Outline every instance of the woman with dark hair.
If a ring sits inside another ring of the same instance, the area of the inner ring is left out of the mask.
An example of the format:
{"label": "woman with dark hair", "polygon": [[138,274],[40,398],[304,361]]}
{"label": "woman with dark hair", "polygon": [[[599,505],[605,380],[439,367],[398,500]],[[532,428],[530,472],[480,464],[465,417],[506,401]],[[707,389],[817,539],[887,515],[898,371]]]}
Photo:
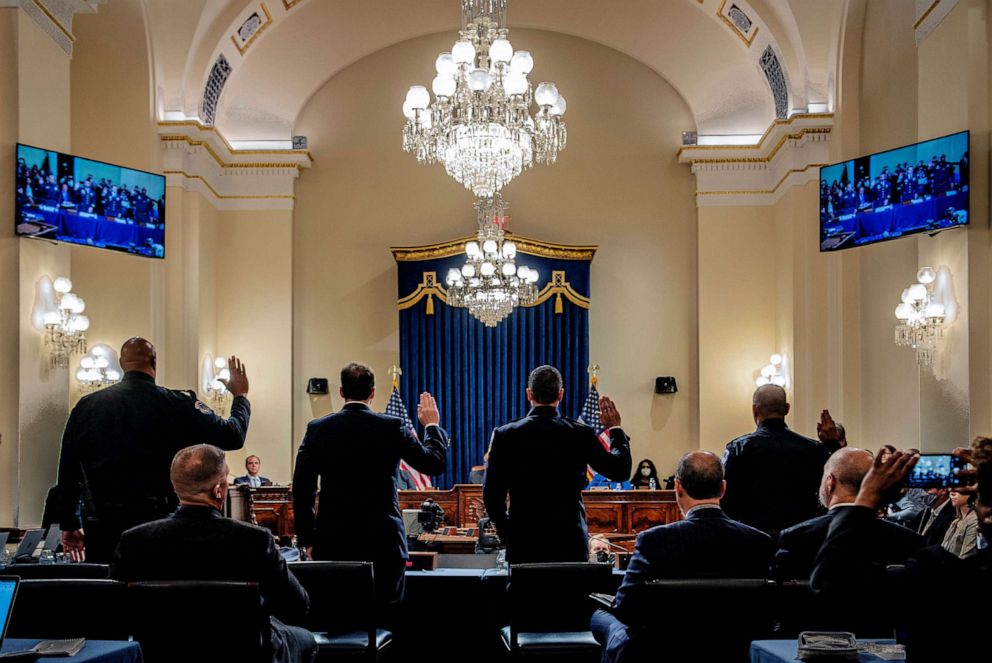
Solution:
{"label": "woman with dark hair", "polygon": [[653,490],[662,488],[654,463],[649,459],[643,459],[638,465],[630,481],[633,489],[649,489]]}
{"label": "woman with dark hair", "polygon": [[976,499],[976,493],[969,493],[950,491],[950,501],[956,512],[956,517],[952,522],[945,535],[942,545],[944,549],[960,558],[965,558],[975,554],[977,547],[978,521],[974,508]]}

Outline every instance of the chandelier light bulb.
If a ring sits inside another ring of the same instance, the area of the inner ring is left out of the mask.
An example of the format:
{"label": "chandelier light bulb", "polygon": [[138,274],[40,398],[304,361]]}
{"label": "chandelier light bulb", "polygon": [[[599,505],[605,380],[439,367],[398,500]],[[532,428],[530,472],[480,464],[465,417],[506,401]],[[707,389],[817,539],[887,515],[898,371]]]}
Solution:
{"label": "chandelier light bulb", "polygon": [[435,95],[439,97],[450,97],[455,93],[456,87],[456,82],[453,76],[445,74],[439,74],[434,79],[432,83],[432,89]]}
{"label": "chandelier light bulb", "polygon": [[104,356],[97,356],[93,361],[94,367],[100,369],[105,369],[109,367],[109,360]]}
{"label": "chandelier light bulb", "polygon": [[450,52],[441,52],[438,56],[435,63],[436,71],[439,75],[452,77],[456,74],[458,67]]}
{"label": "chandelier light bulb", "polygon": [[85,369],[89,369],[94,367],[95,363],[93,357],[89,356],[84,356],[80,361],[81,368]]}
{"label": "chandelier light bulb", "polygon": [[61,320],[60,314],[56,311],[49,311],[43,314],[43,323],[46,325],[57,325]]}
{"label": "chandelier light bulb", "polygon": [[534,96],[535,102],[540,106],[551,106],[555,104],[560,95],[555,84],[547,82],[542,82],[537,87]]}
{"label": "chandelier light bulb", "polygon": [[559,94],[557,101],[551,106],[550,111],[552,115],[560,116],[564,114],[567,108],[567,103],[565,97]]}
{"label": "chandelier light bulb", "polygon": [[106,372],[106,376],[109,380],[113,381],[117,381],[121,379],[122,376],[119,370],[113,369],[108,369]]}
{"label": "chandelier light bulb", "polygon": [[488,261],[482,263],[480,267],[480,272],[482,276],[487,277],[492,277],[495,273],[495,265]]}
{"label": "chandelier light bulb", "polygon": [[475,277],[476,272],[475,267],[471,264],[466,264],[461,268],[462,275],[466,278],[471,278]]}
{"label": "chandelier light bulb", "polygon": [[450,286],[457,282],[461,280],[461,274],[458,269],[454,268],[450,268],[447,273],[446,280],[447,284]]}
{"label": "chandelier light bulb", "polygon": [[416,113],[411,104],[409,100],[405,100],[402,106],[402,112],[405,118],[409,120],[414,120],[416,116]]}
{"label": "chandelier light bulb", "polygon": [[481,255],[479,244],[475,241],[471,241],[466,244],[465,249],[466,253],[470,258],[477,257]]}
{"label": "chandelier light bulb", "polygon": [[70,325],[75,331],[84,332],[90,328],[90,322],[87,316],[83,315],[74,315],[70,321]]}
{"label": "chandelier light bulb", "polygon": [[498,248],[497,241],[490,239],[483,242],[483,251],[487,254],[495,254]]}
{"label": "chandelier light bulb", "polygon": [[926,307],[924,313],[925,317],[930,318],[943,318],[945,314],[945,308],[943,304],[935,302],[931,302]]}
{"label": "chandelier light bulb", "polygon": [[771,379],[772,383],[780,387],[785,387],[786,381],[784,376],[780,375],[774,375]]}
{"label": "chandelier light bulb", "polygon": [[516,51],[513,55],[510,61],[510,67],[512,72],[527,75],[532,71],[534,64],[531,54],[527,51]]}
{"label": "chandelier light bulb", "polygon": [[86,381],[87,375],[87,371],[82,366],[76,371],[75,376],[78,382],[82,382]]}
{"label": "chandelier light bulb", "polygon": [[504,77],[504,90],[507,95],[522,95],[526,93],[528,86],[528,82],[526,76],[521,73],[513,72]]}
{"label": "chandelier light bulb", "polygon": [[465,40],[458,40],[453,46],[451,53],[454,62],[459,65],[466,64],[474,64],[476,52],[475,48],[471,41]]}
{"label": "chandelier light bulb", "polygon": [[760,387],[769,384],[770,382],[768,378],[763,376],[759,376],[755,381],[756,386]]}
{"label": "chandelier light bulb", "polygon": [[927,298],[927,291],[926,286],[920,283],[909,286],[909,296],[912,301],[922,301]]}
{"label": "chandelier light bulb", "polygon": [[72,289],[72,284],[71,280],[67,277],[57,277],[54,281],[53,286],[55,291],[61,294],[69,293]]}
{"label": "chandelier light bulb", "polygon": [[777,367],[782,364],[783,359],[780,354],[777,353],[770,356],[770,364]]}
{"label": "chandelier light bulb", "polygon": [[469,85],[472,90],[476,92],[481,92],[486,90],[490,87],[491,79],[489,72],[484,69],[474,69],[469,76]]}
{"label": "chandelier light bulb", "polygon": [[490,44],[489,53],[490,60],[496,63],[506,63],[510,62],[514,54],[511,43],[506,39],[496,39]]}
{"label": "chandelier light bulb", "polygon": [[539,272],[534,269],[528,269],[527,279],[526,279],[529,283],[533,284],[537,282],[539,278]]}
{"label": "chandelier light bulb", "polygon": [[514,242],[508,241],[503,243],[503,254],[506,259],[512,260],[516,256],[517,252],[517,248]]}
{"label": "chandelier light bulb", "polygon": [[507,262],[502,265],[501,271],[504,276],[514,276],[516,272],[515,265],[511,262]]}
{"label": "chandelier light bulb", "polygon": [[776,372],[775,367],[770,364],[764,366],[761,370],[761,375],[765,377],[770,379],[774,376]]}
{"label": "chandelier light bulb", "polygon": [[430,96],[428,91],[425,86],[416,85],[410,87],[407,94],[406,100],[413,109],[424,109],[428,107],[430,102]]}
{"label": "chandelier light bulb", "polygon": [[526,280],[529,269],[526,265],[518,266],[516,274],[519,279],[523,281]]}
{"label": "chandelier light bulb", "polygon": [[936,278],[936,271],[931,267],[927,266],[919,269],[917,276],[919,283],[926,285],[934,282]]}

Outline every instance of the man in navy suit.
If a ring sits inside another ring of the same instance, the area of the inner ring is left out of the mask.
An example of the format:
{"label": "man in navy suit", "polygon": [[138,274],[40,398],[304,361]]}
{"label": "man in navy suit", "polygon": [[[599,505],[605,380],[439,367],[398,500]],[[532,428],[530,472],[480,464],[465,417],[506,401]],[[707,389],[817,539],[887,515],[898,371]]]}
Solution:
{"label": "man in navy suit", "polygon": [[[811,519],[782,531],[779,536],[778,547],[774,562],[775,575],[782,580],[795,579],[809,580],[816,556],[826,538],[831,522],[842,509],[853,506],[863,479],[873,464],[873,456],[865,450],[848,447],[835,452],[825,466],[820,488],[820,502],[828,510],[827,514]],[[903,564],[908,557],[924,546],[924,538],[905,527],[877,518],[865,543],[870,550],[870,556],[875,562],[883,564]]]}
{"label": "man in navy suit", "polygon": [[592,618],[592,629],[597,641],[604,646],[603,663],[620,663],[626,660],[642,660],[633,652],[652,648],[645,643],[653,637],[649,623],[656,615],[638,596],[640,588],[650,580],[660,579],[733,578],[763,578],[767,576],[768,563],[772,550],[772,540],[767,534],[726,517],[719,504],[727,487],[722,461],[712,452],[695,451],[685,454],[679,461],[675,475],[676,500],[685,519],[649,529],[638,535],[635,550],[611,609],[597,611]]}
{"label": "man in navy suit", "polygon": [[[311,557],[320,560],[363,560],[373,562],[377,603],[389,619],[402,599],[405,582],[405,563],[408,558],[407,541],[397,495],[398,466],[401,459],[424,474],[439,474],[445,470],[449,438],[439,424],[439,412],[434,398],[428,393],[421,394],[417,416],[426,429],[424,442],[398,418],[375,412],[369,406],[375,395],[375,377],[370,367],[353,362],[342,369],[340,393],[345,402],[342,410],[310,422],[297,455],[293,484],[295,530],[299,546],[311,549]],[[320,509],[315,521],[315,500],[320,477]]]}
{"label": "man in navy suit", "polygon": [[260,467],[261,463],[258,455],[251,455],[246,458],[245,463],[247,474],[241,477],[237,477],[233,480],[234,485],[248,485],[254,488],[272,485],[272,480],[260,475]]}
{"label": "man in navy suit", "polygon": [[912,522],[911,527],[923,537],[927,546],[942,544],[947,531],[956,516],[956,511],[950,503],[949,490],[941,488],[927,489],[926,501],[928,504]]}
{"label": "man in navy suit", "polygon": [[[612,400],[605,396],[600,398],[600,421],[609,430],[610,448],[606,449],[592,428],[561,416],[557,408],[564,395],[561,373],[553,366],[542,366],[533,370],[528,379],[527,398],[532,407],[526,417],[497,428],[492,435],[483,490],[483,499],[489,516],[506,548],[509,563],[588,561],[588,534],[581,492],[585,486],[587,466],[615,481],[625,481],[630,474],[632,463],[628,438],[621,428],[621,418]],[[509,511],[506,502],[508,494],[510,499]]]}

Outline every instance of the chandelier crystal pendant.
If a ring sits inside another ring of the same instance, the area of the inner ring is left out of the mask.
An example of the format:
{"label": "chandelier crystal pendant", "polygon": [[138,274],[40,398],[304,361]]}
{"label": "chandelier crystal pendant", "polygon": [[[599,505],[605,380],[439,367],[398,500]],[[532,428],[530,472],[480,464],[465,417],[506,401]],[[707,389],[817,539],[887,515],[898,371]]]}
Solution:
{"label": "chandelier crystal pendant", "polygon": [[910,286],[903,291],[900,304],[895,309],[896,318],[900,321],[895,328],[895,345],[903,347],[910,347],[916,350],[917,364],[922,365],[932,365],[937,351],[937,344],[942,340],[945,320],[945,304],[933,300],[932,288],[937,275],[932,267],[924,267],[919,270],[917,277],[918,282]]}
{"label": "chandelier crystal pendant", "polygon": [[[407,121],[403,131],[403,150],[415,154],[419,163],[442,163],[448,174],[480,198],[488,198],[501,191],[502,187],[534,163],[553,164],[566,145],[567,133],[562,117],[568,105],[554,83],[541,83],[533,90],[527,77],[535,62],[528,51],[513,51],[506,25],[507,0],[462,0],[462,28],[451,52],[440,52],[435,64],[437,74],[432,83],[433,101],[426,87],[417,85],[410,88],[402,108]],[[532,114],[532,103],[538,110]]]}
{"label": "chandelier crystal pendant", "polygon": [[54,282],[47,276],[39,280],[34,308],[32,314],[32,324],[44,334],[45,346],[49,353],[50,366],[54,368],[68,368],[70,355],[87,352],[86,332],[89,328],[90,322],[87,316],[83,315],[86,305],[81,297],[72,292],[72,281],[64,276],[56,278]]}
{"label": "chandelier crystal pendant", "polygon": [[447,292],[447,302],[450,306],[467,308],[471,315],[488,327],[494,327],[511,313],[517,305],[535,305],[537,298],[538,271],[525,265],[516,265],[515,260],[517,253],[516,245],[505,238],[506,206],[500,194],[491,197],[480,199],[475,205],[478,221],[477,239],[465,244],[466,262],[460,269],[450,268],[446,276]]}

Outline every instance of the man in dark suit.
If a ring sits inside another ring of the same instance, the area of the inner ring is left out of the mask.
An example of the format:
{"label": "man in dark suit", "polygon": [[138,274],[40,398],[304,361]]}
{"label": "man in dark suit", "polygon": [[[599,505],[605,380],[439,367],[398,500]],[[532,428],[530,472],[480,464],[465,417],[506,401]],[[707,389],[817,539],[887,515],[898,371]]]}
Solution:
{"label": "man in dark suit", "polygon": [[[878,614],[891,615],[906,634],[907,662],[988,660],[988,638],[974,628],[961,630],[960,611],[950,607],[960,605],[966,612],[973,604],[981,607],[992,593],[992,548],[986,546],[971,557],[961,559],[937,546],[925,547],[909,558],[904,566],[888,567],[874,561],[864,541],[874,524],[879,507],[892,501],[892,490],[898,491],[918,459],[918,455],[897,451],[883,463],[878,457],[863,482],[853,507],[844,509],[832,522],[827,538],[817,557],[812,580],[813,590],[850,601],[854,597],[867,604]],[[978,464],[976,513],[982,540],[992,542],[992,463]],[[956,454],[970,461],[972,457],[968,451],[956,450]]]}
{"label": "man in dark suit", "polygon": [[648,581],[660,579],[739,578],[766,578],[772,547],[772,539],[761,531],[728,518],[719,505],[727,487],[721,460],[712,452],[694,451],[683,456],[677,466],[675,476],[676,501],[685,519],[649,529],[638,535],[635,550],[611,609],[597,611],[592,618],[592,629],[597,641],[604,646],[603,663],[618,663],[625,661],[661,660],[655,657],[646,658],[641,652],[664,650],[663,643],[652,644],[656,634],[648,624],[656,617],[655,606],[645,605],[638,592]]}
{"label": "man in dark suit", "polygon": [[728,516],[775,536],[781,530],[818,515],[819,509],[817,492],[829,451],[824,445],[790,430],[784,421],[790,410],[785,389],[769,383],[754,391],[752,410],[757,430],[727,443],[723,458],[726,473],[727,489],[722,505]]}
{"label": "man in dark suit", "polygon": [[234,485],[248,485],[255,488],[265,486],[271,486],[273,481],[260,475],[260,458],[256,455],[251,455],[246,458],[245,463],[247,474],[241,477],[237,477],[233,480]]}
{"label": "man in dark suit", "polygon": [[[109,563],[122,532],[139,524],[163,518],[175,509],[177,502],[169,476],[170,462],[177,451],[193,443],[208,442],[229,451],[242,448],[250,420],[250,405],[246,396],[250,385],[243,365],[237,357],[230,358],[231,378],[224,383],[233,395],[230,419],[219,417],[191,391],[170,390],[155,385],[157,362],[156,348],[145,339],[134,337],[123,343],[120,357],[124,375],[119,383],[81,398],[71,412],[63,434],[58,474],[59,519],[64,549],[78,559],[84,552],[88,562]],[[81,523],[79,504],[83,504]]]}
{"label": "man in dark suit", "polygon": [[[303,621],[309,609],[309,598],[281,557],[270,532],[263,528],[224,517],[221,510],[226,501],[228,468],[223,450],[211,445],[203,444],[183,449],[176,455],[171,468],[171,479],[180,502],[180,508],[171,517],[137,526],[124,533],[117,548],[111,569],[111,578],[127,582],[175,580],[258,582],[265,609],[270,614],[270,636],[267,643],[273,662],[313,661],[317,648],[314,637],[309,631],[282,623]],[[178,627],[181,631],[181,619],[196,617],[192,614],[176,615]],[[223,606],[191,606],[191,609],[223,609]]]}
{"label": "man in dark suit", "polygon": [[[606,396],[600,397],[600,421],[609,431],[610,449],[605,448],[591,427],[562,417],[557,408],[564,394],[561,374],[553,366],[542,366],[533,370],[528,379],[527,398],[532,407],[526,417],[495,429],[490,444],[483,493],[486,510],[506,547],[507,559],[509,563],[584,561],[588,559],[588,533],[581,494],[586,482],[587,466],[615,481],[624,481],[630,476],[632,463],[628,438],[621,428],[620,416],[613,402]],[[510,499],[509,511],[506,504],[508,494]]]}
{"label": "man in dark suit", "polygon": [[[297,455],[293,484],[295,530],[299,546],[311,549],[311,557],[321,560],[363,560],[373,562],[377,602],[387,621],[393,616],[402,598],[405,584],[405,564],[408,557],[407,541],[397,495],[398,470],[401,459],[425,475],[444,472],[449,443],[447,434],[440,426],[437,404],[429,393],[421,394],[417,416],[426,429],[424,443],[401,419],[372,411],[370,405],[375,395],[375,378],[371,368],[354,362],[342,369],[340,394],[346,403],[340,411],[310,422]],[[315,520],[315,500],[319,476],[320,480],[320,508]]]}
{"label": "man in dark suit", "polygon": [[[865,450],[848,447],[839,450],[832,455],[825,466],[820,488],[820,502],[828,510],[827,514],[811,519],[782,531],[778,537],[778,549],[774,561],[774,575],[782,580],[797,579],[808,580],[812,572],[814,560],[826,537],[831,523],[840,511],[853,505],[863,479],[873,464],[873,456]],[[904,527],[881,519],[876,519],[865,545],[871,549],[871,556],[874,561],[885,564],[903,564],[909,556],[924,546],[923,537]]]}
{"label": "man in dark suit", "polygon": [[946,533],[956,516],[955,510],[950,502],[948,489],[933,489],[927,490],[927,500],[930,504],[912,521],[912,529],[922,535],[927,546],[942,544]]}

